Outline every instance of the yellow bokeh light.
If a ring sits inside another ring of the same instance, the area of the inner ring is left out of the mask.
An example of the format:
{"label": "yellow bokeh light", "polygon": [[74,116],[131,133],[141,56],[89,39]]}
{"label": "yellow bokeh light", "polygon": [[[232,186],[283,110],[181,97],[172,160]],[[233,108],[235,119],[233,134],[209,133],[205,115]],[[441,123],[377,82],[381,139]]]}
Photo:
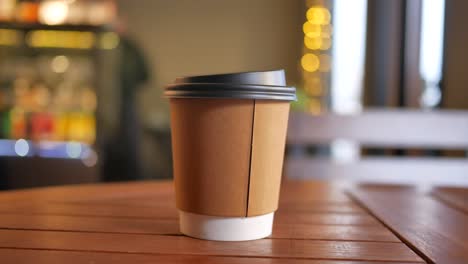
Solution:
{"label": "yellow bokeh light", "polygon": [[314,54],[310,53],[308,53],[304,55],[301,60],[301,65],[304,70],[308,72],[315,72],[319,68],[320,64],[319,58]]}
{"label": "yellow bokeh light", "polygon": [[323,94],[323,89],[321,80],[319,76],[315,76],[309,79],[305,79],[304,82],[305,91],[306,91],[308,95],[317,97],[318,96],[322,96]]}
{"label": "yellow bokeh light", "polygon": [[309,112],[316,115],[320,114],[322,109],[322,105],[319,99],[311,98],[308,103],[308,108]]}
{"label": "yellow bokeh light", "polygon": [[320,48],[322,44],[322,38],[318,37],[313,38],[305,37],[304,38],[304,44],[307,48],[312,50],[316,50]]}
{"label": "yellow bokeh light", "polygon": [[306,36],[311,38],[318,37],[321,35],[321,27],[322,26],[313,24],[308,21],[303,24],[303,31]]}
{"label": "yellow bokeh light", "polygon": [[85,49],[89,49],[93,47],[95,42],[95,36],[92,32],[68,31],[44,30],[35,30],[28,33],[26,38],[27,40],[27,44],[32,47],[45,48],[68,48]]}
{"label": "yellow bokeh light", "polygon": [[316,25],[325,25],[330,24],[331,16],[330,11],[327,9],[323,7],[315,6],[317,7],[312,7],[308,9],[306,15],[309,22]]}
{"label": "yellow bokeh light", "polygon": [[320,46],[320,50],[326,50],[330,49],[331,45],[331,39],[329,38],[322,38],[321,44]]}
{"label": "yellow bokeh light", "polygon": [[11,46],[13,46],[19,44],[20,40],[20,32],[16,30],[6,29],[0,29],[0,45]]}
{"label": "yellow bokeh light", "polygon": [[313,79],[317,78],[319,75],[320,74],[316,72],[312,73],[304,71],[300,72],[302,73],[302,78],[306,81],[311,81]]}
{"label": "yellow bokeh light", "polygon": [[313,74],[313,75],[309,80],[310,84],[313,86],[320,86],[321,84],[321,79],[320,74]]}
{"label": "yellow bokeh light", "polygon": [[305,86],[305,89],[306,93],[310,96],[322,96],[323,94],[323,90],[321,85],[317,85],[315,86]]}
{"label": "yellow bokeh light", "polygon": [[116,48],[119,44],[120,40],[119,36],[116,33],[112,32],[107,32],[103,34],[102,33],[100,40],[100,48],[108,50]]}
{"label": "yellow bokeh light", "polygon": [[331,59],[329,55],[327,54],[323,54],[319,55],[320,64],[319,69],[320,72],[329,72],[331,67]]}
{"label": "yellow bokeh light", "polygon": [[321,36],[324,37],[331,38],[332,34],[332,25],[322,25],[321,28]]}

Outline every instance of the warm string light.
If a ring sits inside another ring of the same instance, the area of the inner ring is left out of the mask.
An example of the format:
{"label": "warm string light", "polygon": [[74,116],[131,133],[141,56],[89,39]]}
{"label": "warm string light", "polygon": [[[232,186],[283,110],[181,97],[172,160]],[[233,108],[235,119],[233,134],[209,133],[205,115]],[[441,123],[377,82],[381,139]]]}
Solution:
{"label": "warm string light", "polygon": [[331,23],[331,15],[330,11],[326,6],[325,1],[313,0],[307,0],[306,4],[308,8],[305,15],[306,19],[302,27],[304,35],[304,50],[300,63],[302,70],[303,82],[304,90],[308,98],[307,99],[306,107],[308,111],[314,114],[320,114],[323,110],[323,106],[325,103],[325,96],[328,89],[328,83],[329,73],[331,69],[331,59],[328,52],[331,47],[333,30]]}

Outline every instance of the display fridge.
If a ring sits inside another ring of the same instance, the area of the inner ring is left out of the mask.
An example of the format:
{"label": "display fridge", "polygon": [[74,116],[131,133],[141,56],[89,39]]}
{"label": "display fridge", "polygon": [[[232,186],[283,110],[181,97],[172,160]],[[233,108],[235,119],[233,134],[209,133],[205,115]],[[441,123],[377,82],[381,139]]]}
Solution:
{"label": "display fridge", "polygon": [[[110,57],[118,45],[119,37],[107,27],[103,21],[92,21],[93,17],[105,17],[106,12],[115,12],[108,1],[100,1],[103,5],[95,5],[94,1],[77,1],[71,5],[65,1],[6,1],[0,7],[0,188],[17,188],[50,185],[95,182],[100,180],[100,133],[101,107],[105,102],[102,98],[103,86],[113,73],[106,69],[106,58]],[[104,16],[90,16],[97,7]],[[61,17],[60,8],[66,8],[66,16]],[[63,4],[50,7],[50,3]]]}

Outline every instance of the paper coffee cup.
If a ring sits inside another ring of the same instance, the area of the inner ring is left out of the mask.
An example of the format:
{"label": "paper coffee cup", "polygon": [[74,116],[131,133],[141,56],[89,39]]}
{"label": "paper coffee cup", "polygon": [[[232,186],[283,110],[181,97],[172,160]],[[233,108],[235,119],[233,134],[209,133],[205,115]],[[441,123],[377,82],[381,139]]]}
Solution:
{"label": "paper coffee cup", "polygon": [[189,236],[212,240],[237,241],[257,239],[265,237],[271,234],[274,212],[277,211],[290,101],[295,100],[295,88],[285,86],[285,77],[283,69],[275,71],[254,72],[178,78],[173,85],[167,87],[164,95],[170,99],[173,156],[176,202],[179,210],[181,232]]}

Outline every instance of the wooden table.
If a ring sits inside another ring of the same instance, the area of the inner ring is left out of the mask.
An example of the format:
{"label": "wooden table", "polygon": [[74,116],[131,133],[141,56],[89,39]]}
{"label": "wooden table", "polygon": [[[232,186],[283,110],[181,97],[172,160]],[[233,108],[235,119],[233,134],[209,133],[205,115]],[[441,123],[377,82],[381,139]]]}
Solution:
{"label": "wooden table", "polygon": [[429,194],[410,187],[384,186],[362,186],[349,189],[334,183],[289,181],[283,183],[279,209],[276,215],[273,235],[267,239],[245,242],[218,242],[199,240],[183,236],[179,233],[177,214],[174,204],[172,182],[149,182],[61,187],[14,191],[0,193],[0,263],[33,263],[40,264],[63,263],[71,264],[80,263],[237,263],[318,263],[333,264],[404,263],[468,263],[468,190],[448,188],[433,189]]}

